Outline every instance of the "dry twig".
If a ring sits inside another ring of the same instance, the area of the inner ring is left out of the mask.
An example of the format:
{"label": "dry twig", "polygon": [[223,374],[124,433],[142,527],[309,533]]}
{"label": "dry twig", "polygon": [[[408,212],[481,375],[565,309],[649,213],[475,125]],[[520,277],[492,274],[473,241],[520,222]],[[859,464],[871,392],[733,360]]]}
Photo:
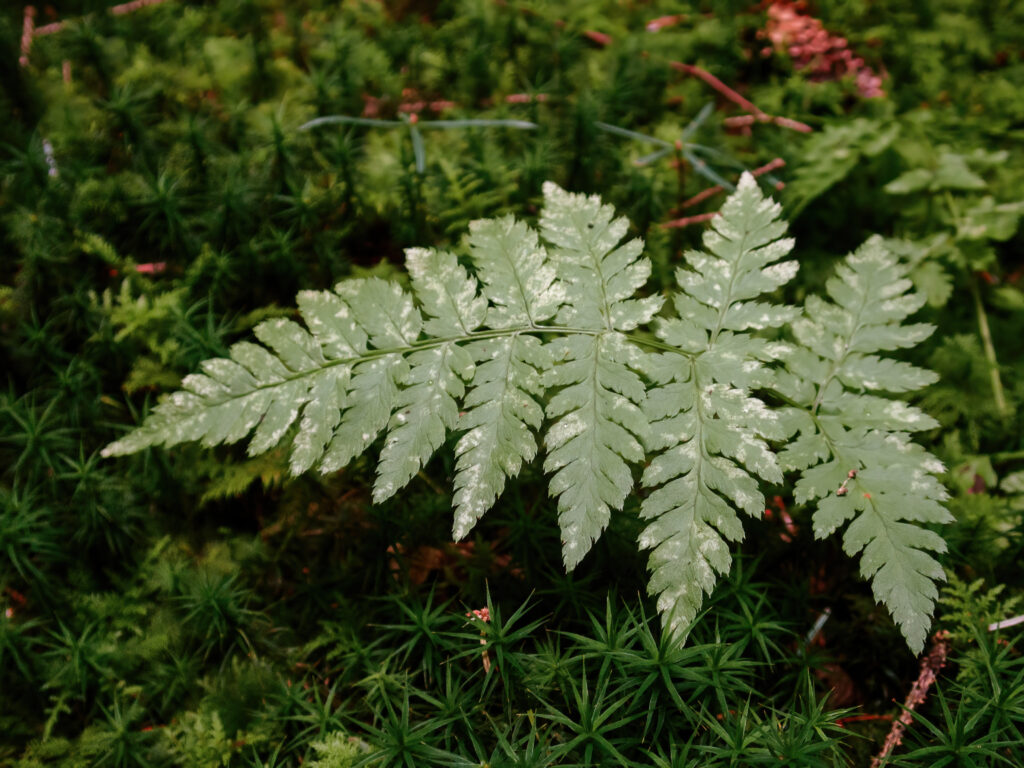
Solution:
{"label": "dry twig", "polygon": [[906,698],[903,711],[893,724],[881,750],[872,760],[871,768],[881,768],[887,761],[894,748],[902,742],[903,735],[913,719],[913,711],[925,701],[929,690],[936,681],[939,671],[945,666],[950,646],[948,632],[941,631],[935,634],[931,648],[926,656],[922,659],[919,675]]}

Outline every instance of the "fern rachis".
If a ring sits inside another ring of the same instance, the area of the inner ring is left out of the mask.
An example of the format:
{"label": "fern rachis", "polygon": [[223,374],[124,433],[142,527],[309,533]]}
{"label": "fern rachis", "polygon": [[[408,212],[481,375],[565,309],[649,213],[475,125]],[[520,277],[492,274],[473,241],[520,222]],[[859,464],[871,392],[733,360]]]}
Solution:
{"label": "fern rachis", "polygon": [[[819,537],[852,520],[843,540],[849,553],[863,552],[862,571],[897,619],[913,648],[920,648],[941,570],[925,550],[942,550],[941,538],[911,522],[942,523],[944,492],[934,476],[942,466],[906,436],[933,423],[922,412],[900,401],[865,392],[907,392],[931,382],[930,374],[873,353],[918,343],[930,329],[900,323],[919,306],[898,261],[873,241],[849,258],[828,286],[831,303],[812,296],[803,309],[763,300],[796,274],[779,209],[746,174],[704,238],[704,251],[688,253],[667,313],[661,296],[636,297],[652,271],[639,240],[623,241],[629,224],[595,196],[574,195],[547,183],[539,233],[513,217],[472,223],[468,244],[471,274],[452,253],[423,248],[406,252],[413,294],[378,279],[345,280],[332,291],[303,291],[297,301],[307,328],[284,318],[267,321],[255,329],[262,346],[243,341],[231,347],[229,359],[209,361],[159,404],[142,426],[106,448],[105,455],[132,453],[148,446],[200,439],[206,445],[237,441],[255,429],[248,451],[254,455],[272,448],[292,429],[291,471],[337,471],[384,435],[373,496],[379,503],[410,482],[452,431],[461,433],[456,445],[454,536],[464,537],[543,444],[551,494],[556,497],[566,568],[577,565],[633,489],[635,468],[644,461],[641,548],[650,549],[651,584],[667,631],[682,637],[719,575],[730,568],[729,544],[744,536],[737,509],[756,516],[765,508],[760,482],[781,483],[784,470],[797,472],[797,499],[817,503],[814,528]],[[769,341],[756,333],[787,326],[794,343]],[[766,393],[787,404],[774,408],[755,395]]]}

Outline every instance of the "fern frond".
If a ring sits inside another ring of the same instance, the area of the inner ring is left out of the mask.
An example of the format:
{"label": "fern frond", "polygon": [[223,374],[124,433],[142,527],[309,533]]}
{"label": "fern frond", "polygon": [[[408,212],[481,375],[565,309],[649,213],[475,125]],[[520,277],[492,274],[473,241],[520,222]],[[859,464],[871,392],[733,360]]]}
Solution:
{"label": "fern frond", "polygon": [[925,304],[925,296],[910,292],[909,269],[885,249],[880,238],[873,238],[846,259],[826,286],[831,302],[813,296],[806,303],[806,316],[791,325],[801,347],[787,357],[788,373],[778,377],[780,390],[807,410],[791,414],[802,434],[779,455],[784,467],[802,472],[795,489],[798,503],[818,501],[813,520],[815,534],[821,539],[849,522],[843,541],[847,555],[861,554],[861,575],[871,580],[875,597],[887,606],[914,652],[922,651],[937,594],[936,581],[944,579],[942,568],[930,553],[946,551],[941,537],[917,523],[949,523],[953,518],[941,504],[948,495],[935,476],[945,470],[941,462],[910,439],[909,433],[935,428],[938,423],[917,408],[863,391],[902,392],[918,389],[937,380],[932,373],[908,364],[879,357],[873,353],[914,346],[932,333],[932,325],[902,323]]}
{"label": "fern frond", "polygon": [[795,316],[796,309],[754,300],[790,280],[798,270],[796,261],[777,262],[794,247],[791,239],[780,239],[787,227],[779,219],[780,207],[764,198],[751,177],[746,175],[704,238],[705,251],[685,254],[690,268],[677,271],[677,281],[682,291],[674,296],[677,317],[661,322],[656,333],[667,344],[691,353],[690,359],[671,353],[664,354],[660,371],[671,381],[650,391],[644,408],[652,426],[647,447],[659,453],[643,473],[643,486],[656,489],[641,503],[641,516],[650,522],[640,537],[641,548],[651,548],[649,591],[657,596],[665,630],[681,636],[697,615],[705,592],[710,594],[720,574],[725,574],[732,564],[727,542],[742,540],[743,530],[735,509],[757,517],[765,509],[756,476],[778,484],[783,475],[766,440],[785,437],[777,414],[750,393],[751,388],[768,384],[771,375],[761,362],[775,353],[765,341],[742,333],[747,329],[779,327]]}
{"label": "fern frond", "polygon": [[[799,502],[819,501],[813,524],[821,536],[850,521],[844,540],[915,648],[921,645],[941,571],[929,552],[943,549],[940,537],[911,523],[947,521],[937,460],[910,441],[908,434],[936,423],[914,407],[884,394],[914,390],[935,379],[929,372],[875,353],[920,343],[932,329],[900,322],[921,306],[898,262],[874,241],[850,258],[827,288],[832,301],[808,298],[805,312],[764,299],[796,275],[797,262],[783,260],[793,247],[776,206],[746,173],[704,238],[704,250],[687,253],[670,314],[656,319],[663,297],[637,297],[652,272],[639,240],[625,240],[629,224],[599,199],[545,185],[539,233],[511,217],[472,223],[468,242],[471,272],[451,252],[416,248],[406,252],[412,292],[378,278],[347,279],[330,291],[302,291],[297,298],[303,324],[284,318],[267,319],[254,329],[259,343],[241,342],[182,382],[183,389],[164,398],[141,426],[103,450],[107,457],[195,439],[208,446],[250,438],[248,452],[255,457],[292,435],[290,471],[337,471],[384,437],[372,496],[378,503],[394,495],[418,474],[452,431],[461,433],[456,445],[454,536],[465,537],[526,462],[534,461],[543,429],[550,494],[556,498],[565,565],[571,569],[581,561],[633,489],[635,466],[645,461],[641,548],[650,549],[651,593],[656,594],[666,630],[681,640],[719,577],[731,567],[729,544],[744,537],[739,511],[755,517],[764,509],[761,482],[781,483],[784,468],[803,472],[796,488]],[[790,323],[796,345],[757,336]],[[789,403],[772,409],[755,395],[771,389]],[[779,455],[771,447],[798,432]]]}

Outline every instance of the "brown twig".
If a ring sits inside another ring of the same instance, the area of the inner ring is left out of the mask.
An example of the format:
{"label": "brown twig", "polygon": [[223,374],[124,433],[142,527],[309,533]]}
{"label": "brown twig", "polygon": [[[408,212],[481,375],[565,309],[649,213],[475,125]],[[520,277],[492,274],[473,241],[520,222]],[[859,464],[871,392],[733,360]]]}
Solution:
{"label": "brown twig", "polygon": [[919,675],[906,698],[903,711],[892,726],[880,752],[872,759],[871,768],[881,768],[886,762],[893,749],[901,743],[904,733],[913,720],[913,711],[924,702],[931,687],[936,682],[939,671],[945,666],[950,647],[949,632],[941,631],[934,635],[932,646],[927,655],[922,659]]}
{"label": "brown twig", "polygon": [[688,16],[684,14],[662,16],[654,19],[647,23],[645,27],[646,31],[654,33],[668,27],[674,26],[687,20]]}
{"label": "brown twig", "polygon": [[813,128],[805,123],[782,116],[773,116],[771,122],[780,127],[787,128],[800,132],[805,133],[813,132]]}
{"label": "brown twig", "polygon": [[33,37],[41,37],[46,36],[60,32],[65,28],[67,22],[59,21],[38,27],[34,30]]}
{"label": "brown twig", "polygon": [[601,47],[609,45],[613,42],[613,38],[609,35],[595,30],[585,30],[582,35]]}

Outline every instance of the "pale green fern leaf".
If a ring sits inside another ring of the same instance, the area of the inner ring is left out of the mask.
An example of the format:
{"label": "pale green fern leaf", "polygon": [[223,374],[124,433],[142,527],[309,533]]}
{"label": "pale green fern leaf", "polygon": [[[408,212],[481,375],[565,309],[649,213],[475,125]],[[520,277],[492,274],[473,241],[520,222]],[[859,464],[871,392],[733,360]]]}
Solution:
{"label": "pale green fern leaf", "polygon": [[353,311],[355,319],[368,335],[370,343],[378,350],[399,350],[410,347],[418,338],[422,327],[422,317],[414,304],[411,296],[403,291],[399,285],[376,278],[343,281],[336,286],[336,290]]}
{"label": "pale green fern leaf", "polygon": [[649,429],[642,408],[647,389],[636,370],[644,370],[643,353],[621,334],[649,321],[662,305],[662,298],[630,299],[648,279],[652,268],[638,239],[621,243],[629,227],[626,219],[614,217],[614,209],[595,196],[571,194],[548,182],[544,187],[545,202],[540,219],[542,236],[556,247],[551,251],[558,279],[568,300],[557,312],[556,321],[569,327],[600,330],[597,334],[570,333],[549,343],[555,365],[546,376],[546,385],[562,389],[550,399],[545,413],[553,422],[546,434],[545,471],[552,474],[550,492],[557,497],[565,566],[571,570],[582,559],[607,525],[612,509],[620,509],[634,484],[629,462],[639,462],[645,457],[641,442]]}
{"label": "pale green fern leaf", "polygon": [[354,367],[346,403],[347,407],[320,463],[320,471],[325,474],[336,471],[346,466],[355,458],[365,452],[389,422],[399,391],[399,382],[404,380],[408,372],[408,363],[400,353],[391,353],[361,363]]}
{"label": "pale green fern leaf", "polygon": [[562,388],[549,402],[545,413],[554,421],[545,436],[547,455],[543,469],[552,475],[549,492],[558,496],[559,522],[563,544],[563,559],[568,570],[579,563],[607,525],[612,509],[620,509],[633,486],[633,477],[627,462],[640,462],[645,456],[640,442],[645,436],[649,425],[640,407],[645,399],[645,387],[640,377],[628,367],[632,359],[626,339],[616,332],[592,335],[572,334],[550,342],[551,354],[558,364],[548,372],[546,384]]}
{"label": "pale green fern leaf", "polygon": [[458,425],[464,432],[456,447],[457,462],[455,480],[453,537],[462,539],[500,494],[507,479],[516,476],[524,463],[532,461],[537,453],[536,432],[541,426],[545,413],[539,401],[544,395],[543,372],[552,366],[550,351],[534,336],[516,336],[476,341],[466,347],[477,363],[474,385],[464,401],[465,412]]}
{"label": "pale green fern leaf", "polygon": [[412,248],[406,251],[406,266],[412,278],[413,287],[424,312],[428,317],[422,329],[429,336],[441,338],[467,335],[482,323],[487,309],[487,298],[477,295],[478,282],[470,278],[453,253],[431,249]]}
{"label": "pale green fern leaf", "polygon": [[487,326],[495,329],[529,326],[551,319],[566,297],[563,287],[556,283],[556,271],[549,261],[546,250],[540,243],[537,233],[524,223],[507,216],[500,219],[475,221],[470,224],[469,243],[475,268],[483,287],[484,294],[491,304],[487,317]]}
{"label": "pale green fern leaf", "polygon": [[403,382],[405,386],[399,394],[389,426],[389,432],[381,453],[373,495],[374,501],[379,503],[401,489],[419,470],[444,440],[446,432],[455,428],[458,418],[457,398],[461,398],[465,392],[463,380],[471,380],[474,372],[473,360],[465,349],[453,343],[447,343],[438,347],[416,351],[409,356],[410,372]]}
{"label": "pale green fern leaf", "polygon": [[751,177],[745,176],[704,239],[706,251],[686,253],[689,269],[679,269],[676,279],[682,291],[673,298],[678,316],[660,323],[656,333],[665,343],[689,353],[689,357],[666,353],[659,368],[673,380],[650,391],[643,407],[651,423],[648,448],[658,452],[643,474],[643,486],[654,489],[641,503],[641,516],[650,522],[639,538],[641,547],[652,549],[650,593],[656,594],[665,629],[680,637],[698,614],[705,593],[710,594],[719,575],[727,572],[731,564],[728,542],[744,538],[736,508],[756,517],[765,508],[757,477],[777,483],[782,481],[782,473],[767,440],[786,436],[778,415],[750,393],[750,388],[770,383],[770,373],[760,361],[770,355],[766,341],[739,332],[781,326],[794,317],[796,309],[753,300],[785,283],[796,273],[796,261],[778,262],[793,248],[792,240],[780,239],[786,227],[779,219],[780,208],[762,195]]}
{"label": "pale green fern leaf", "polygon": [[[389,432],[381,453],[373,495],[375,503],[383,501],[405,486],[422,467],[457,423],[459,410],[456,398],[462,398],[465,391],[463,381],[472,380],[475,362],[465,349],[449,341],[434,348],[415,351],[409,356],[410,372],[402,382],[406,387],[399,393],[389,425]],[[414,248],[406,252],[406,262],[415,292],[427,317],[422,328],[427,335],[439,338],[468,336],[483,321],[487,308],[487,300],[477,295],[478,284],[449,252]]]}
{"label": "pale green fern leaf", "polygon": [[321,346],[324,356],[332,360],[356,358],[366,352],[368,338],[366,333],[355,320],[351,310],[338,294],[328,291],[302,291],[298,294],[297,301],[304,321]]}
{"label": "pale green fern leaf", "polygon": [[[517,333],[511,336],[475,341],[467,348],[478,365],[473,386],[465,401],[459,428],[465,431],[456,447],[457,463],[455,481],[453,536],[462,539],[503,490],[507,478],[516,476],[524,463],[533,460],[537,452],[536,432],[545,418],[541,401],[545,391],[542,374],[552,366],[551,352],[535,337]],[[484,295],[491,302],[486,321],[491,328],[537,327],[537,323],[551,318],[562,302],[565,293],[534,230],[509,216],[496,220],[472,222],[469,241],[473,263],[481,281]]]}
{"label": "pale green fern leaf", "polygon": [[[821,537],[845,525],[844,548],[854,556],[915,649],[922,644],[941,571],[931,552],[943,550],[942,539],[919,524],[947,521],[939,462],[907,437],[937,424],[917,407],[886,395],[918,389],[935,380],[931,373],[879,353],[918,345],[932,327],[903,323],[923,302],[910,288],[905,269],[875,241],[850,257],[826,287],[830,300],[810,296],[803,310],[771,301],[797,271],[779,209],[746,174],[704,237],[703,250],[686,253],[670,311],[660,314],[664,297],[641,295],[652,269],[639,240],[627,240],[628,223],[600,200],[545,184],[539,231],[511,217],[471,223],[466,262],[452,252],[415,248],[406,252],[412,292],[378,278],[347,279],[330,291],[302,291],[297,298],[301,323],[274,317],[254,329],[258,343],[233,344],[226,359],[210,360],[155,406],[143,424],[105,448],[107,457],[193,440],[209,446],[249,439],[250,456],[278,448],[293,473],[340,470],[381,440],[373,500],[387,500],[412,480],[455,431],[454,536],[463,538],[499,498],[509,480],[537,456],[542,435],[550,494],[556,498],[565,566],[575,568],[623,505],[642,463],[641,548],[650,549],[651,584],[666,630],[681,641],[719,577],[731,567],[730,545],[744,538],[740,512],[757,517],[764,508],[763,485],[784,483],[784,469],[800,473],[794,492],[799,503],[815,503],[814,530]],[[788,323],[793,342],[778,340]]]}
{"label": "pale green fern leaf", "polygon": [[[182,383],[183,389],[171,395],[158,405],[144,425],[106,448],[105,455],[120,455],[135,452],[151,445],[163,444],[169,446],[188,441],[200,441],[209,447],[225,441],[237,441],[250,432],[272,408],[276,413],[291,414],[305,398],[301,384],[290,378],[291,372],[275,357],[259,346],[241,341],[230,349],[231,358],[205,361],[202,365],[204,373],[187,376]],[[267,430],[261,426],[261,444],[265,444]]]}
{"label": "pale green fern leaf", "polygon": [[346,403],[351,370],[348,366],[338,366],[317,371],[309,380],[308,403],[304,409],[298,433],[295,437],[288,467],[293,475],[301,475],[322,458],[333,435],[341,420],[342,409]]}
{"label": "pale green fern leaf", "polygon": [[930,552],[946,551],[942,538],[917,524],[951,522],[951,516],[941,504],[948,495],[935,476],[945,470],[941,462],[910,439],[909,433],[935,428],[938,423],[919,410],[900,401],[846,389],[900,392],[916,389],[935,381],[934,375],[915,366],[874,356],[874,352],[904,348],[918,343],[934,330],[927,324],[901,324],[924,304],[924,296],[910,292],[909,267],[887,251],[879,238],[873,238],[846,259],[826,286],[832,302],[816,298],[806,303],[806,316],[792,324],[793,333],[803,348],[788,358],[788,372],[778,377],[779,390],[806,410],[796,420],[802,435],[779,454],[785,468],[803,471],[795,489],[798,502],[817,502],[813,523],[816,536],[825,537],[849,522],[842,542],[848,555],[861,555],[861,575],[871,580],[875,597],[887,606],[913,650],[922,650],[938,591],[935,582],[944,578],[942,568]]}
{"label": "pale green fern leaf", "polygon": [[543,237],[556,246],[552,253],[558,276],[565,285],[565,296],[570,297],[558,312],[556,319],[562,325],[582,328],[627,331],[649,321],[662,305],[661,297],[631,298],[646,282],[651,272],[650,260],[641,256],[642,242],[635,239],[619,245],[628,230],[628,222],[624,217],[614,218],[614,207],[601,203],[600,197],[568,193],[548,181],[544,186],[544,203],[540,223]]}
{"label": "pale green fern leaf", "polygon": [[311,377],[309,384],[309,402],[305,408],[289,462],[290,471],[296,475],[302,474],[322,459],[342,418],[342,410],[349,404],[348,395],[352,371],[351,367],[339,362],[353,359],[366,352],[367,334],[355,321],[349,308],[336,293],[325,291],[301,291],[297,300],[303,319],[320,346],[321,354],[335,365],[325,365]]}

